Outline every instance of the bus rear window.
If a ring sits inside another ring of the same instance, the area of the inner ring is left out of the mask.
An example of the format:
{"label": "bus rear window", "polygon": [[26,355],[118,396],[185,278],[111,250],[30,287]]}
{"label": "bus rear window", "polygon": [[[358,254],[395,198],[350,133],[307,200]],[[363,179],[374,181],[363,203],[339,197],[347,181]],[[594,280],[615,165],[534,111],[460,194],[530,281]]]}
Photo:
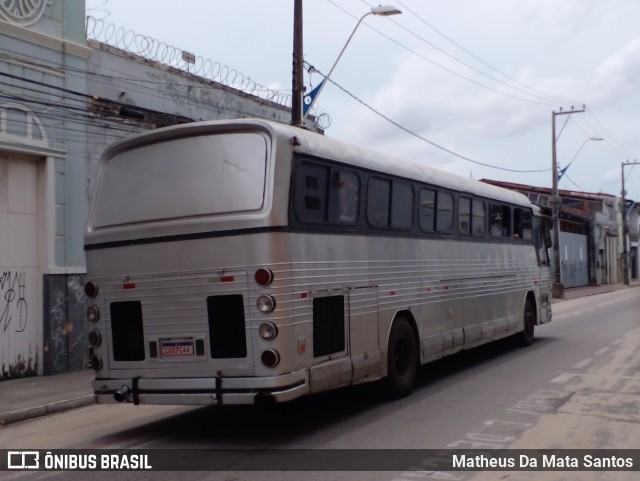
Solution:
{"label": "bus rear window", "polygon": [[266,171],[268,151],[266,137],[257,133],[231,133],[219,135],[201,136],[176,139],[122,152],[107,160],[101,173],[93,217],[93,225],[98,228],[127,224],[201,216],[248,212],[261,210],[264,204]]}

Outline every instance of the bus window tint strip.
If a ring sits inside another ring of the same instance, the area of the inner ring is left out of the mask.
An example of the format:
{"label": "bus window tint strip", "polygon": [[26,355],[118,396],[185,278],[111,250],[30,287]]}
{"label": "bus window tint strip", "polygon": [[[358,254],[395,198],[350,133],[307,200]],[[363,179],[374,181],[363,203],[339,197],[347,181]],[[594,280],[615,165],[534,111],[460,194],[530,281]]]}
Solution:
{"label": "bus window tint strip", "polygon": [[452,238],[471,236],[479,240],[489,236],[494,239],[518,241],[525,240],[532,242],[532,213],[530,209],[486,201],[473,195],[459,193],[449,190],[358,168],[349,168],[336,162],[317,159],[297,158],[294,184],[292,188],[294,221],[291,227],[301,227],[312,224],[323,230],[342,226],[349,227],[351,233],[421,236],[445,235]]}

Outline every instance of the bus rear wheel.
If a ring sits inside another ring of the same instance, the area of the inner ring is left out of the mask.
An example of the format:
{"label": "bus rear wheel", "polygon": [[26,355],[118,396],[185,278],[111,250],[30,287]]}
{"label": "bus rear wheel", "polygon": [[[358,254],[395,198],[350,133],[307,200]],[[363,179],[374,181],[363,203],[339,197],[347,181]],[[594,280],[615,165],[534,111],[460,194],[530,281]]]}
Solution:
{"label": "bus rear wheel", "polygon": [[387,357],[388,368],[386,382],[386,393],[393,399],[397,399],[408,396],[413,389],[416,381],[418,362],[418,355],[416,342],[413,330],[408,320],[402,317],[398,317],[394,322],[392,326],[389,338],[389,343]]}
{"label": "bus rear wheel", "polygon": [[534,343],[535,320],[535,311],[532,303],[530,299],[526,299],[524,307],[524,329],[520,336],[520,344],[523,346],[529,346]]}

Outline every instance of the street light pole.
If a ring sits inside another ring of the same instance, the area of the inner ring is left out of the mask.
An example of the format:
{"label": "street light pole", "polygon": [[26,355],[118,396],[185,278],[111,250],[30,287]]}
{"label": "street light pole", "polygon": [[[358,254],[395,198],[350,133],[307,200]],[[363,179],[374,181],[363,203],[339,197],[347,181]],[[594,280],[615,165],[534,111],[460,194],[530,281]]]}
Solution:
{"label": "street light pole", "polygon": [[311,100],[306,111],[302,118],[303,121],[311,111],[312,107],[328,81],[336,66],[361,23],[369,15],[389,16],[393,15],[402,14],[401,10],[389,5],[382,5],[377,7],[373,7],[371,11],[361,16],[351,34],[343,47],[316,94]]}
{"label": "street light pole", "polygon": [[561,168],[559,172],[558,181],[559,181],[570,166],[577,157],[580,152],[587,143],[591,141],[600,141],[604,140],[603,138],[599,137],[591,137],[585,140],[576,152],[570,162],[562,169]]}
{"label": "street light pole", "polygon": [[560,258],[560,247],[559,243],[560,235],[560,223],[559,218],[561,202],[558,192],[558,177],[556,147],[556,128],[555,124],[556,116],[584,112],[585,108],[584,105],[582,110],[573,110],[568,111],[552,112],[552,206],[553,245],[554,281],[552,287],[552,297],[559,299],[564,298],[564,285],[562,284]]}
{"label": "street light pole", "polygon": [[621,194],[622,232],[623,253],[622,254],[623,280],[625,285],[629,285],[630,283],[629,275],[628,254],[627,239],[628,241],[628,231],[627,214],[625,211],[626,198],[625,183],[624,167],[628,165],[639,165],[639,162],[633,161],[635,162],[623,162],[621,165],[622,169],[621,178],[622,185]]}
{"label": "street light pole", "polygon": [[302,126],[304,120],[302,115],[303,109],[303,55],[303,23],[302,0],[294,0],[294,21],[293,44],[292,88],[291,111],[291,124],[295,126]]}

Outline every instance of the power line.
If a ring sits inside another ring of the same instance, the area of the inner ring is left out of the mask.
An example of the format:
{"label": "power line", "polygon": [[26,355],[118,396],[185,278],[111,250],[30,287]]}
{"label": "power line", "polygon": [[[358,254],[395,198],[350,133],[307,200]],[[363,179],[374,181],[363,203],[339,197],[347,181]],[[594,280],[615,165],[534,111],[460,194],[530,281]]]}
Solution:
{"label": "power line", "polygon": [[[366,23],[364,25],[386,39],[415,56],[448,73],[484,89],[491,91],[502,96],[528,103],[549,107],[553,107],[558,103],[522,90],[497,79],[477,69],[454,57],[430,43],[418,35],[391,19],[396,25],[410,33],[457,62],[462,64],[480,74],[510,89],[518,91],[527,95],[544,101],[535,100],[499,90],[460,73],[436,61],[429,58],[379,30]],[[352,14],[332,0],[325,0],[329,3],[347,15],[355,19],[359,18]]]}
{"label": "power line", "polygon": [[[102,118],[91,113],[89,106],[91,102],[104,100],[113,102],[87,93],[5,72],[0,72],[0,84],[5,86],[4,91],[0,93],[0,99],[28,105],[39,118],[53,122],[47,130],[49,140],[61,143],[82,143],[100,141],[110,142],[150,128],[114,118]],[[168,82],[155,82],[131,77],[107,75],[67,66],[65,70],[66,76],[87,79],[93,75],[99,82],[112,86],[114,81],[129,83],[129,89],[157,99],[164,99],[155,85],[166,85]],[[228,89],[222,88],[218,97],[211,96],[213,102],[202,102],[220,111],[243,114],[247,113],[228,108],[220,103],[226,95],[231,95]],[[13,119],[6,119],[7,123],[19,130],[26,130],[27,120]],[[28,59],[34,59],[33,65],[44,66],[36,57],[21,55],[21,63],[28,63]],[[197,80],[192,84],[173,84],[178,87],[191,88],[198,85]],[[194,100],[186,95],[171,95],[175,99]],[[203,84],[198,86],[203,90],[212,89],[210,85]],[[0,56],[10,61],[15,59],[2,54]],[[55,68],[56,64],[50,64],[49,68]],[[93,129],[100,129],[100,132],[92,132]],[[87,65],[93,65],[87,61]],[[116,72],[114,69],[106,69]]]}
{"label": "power line", "polygon": [[[150,80],[130,77],[118,70],[87,61],[87,65],[116,73],[119,75],[109,75],[69,66],[65,66],[65,73],[73,75],[77,78],[86,79],[92,77],[98,82],[102,80],[104,85],[113,86],[113,81],[124,82],[130,90],[158,99],[166,99],[159,93],[160,89],[153,86],[166,86],[167,82]],[[216,98],[212,98],[213,102],[207,102],[203,99],[198,99],[199,103],[212,106],[220,111],[234,114],[247,115],[246,111],[236,109],[224,104],[223,98],[231,95],[230,88],[206,78],[196,77],[193,83],[185,83],[171,82],[172,86],[188,89],[196,86],[201,89],[210,92],[215,89]],[[35,66],[42,66],[43,62],[34,56],[21,55],[21,59],[32,59],[31,64]],[[187,95],[173,93],[171,97],[192,101],[193,99]],[[57,86],[42,83],[41,85],[56,89]],[[58,65],[50,63],[44,67],[54,68]],[[74,92],[78,94],[93,97],[82,92]],[[23,77],[15,76],[19,79],[30,80]],[[0,54],[0,58],[10,58]],[[216,85],[208,85],[204,82],[211,83]],[[255,97],[264,100],[262,97]],[[204,81],[201,83],[197,80]]]}
{"label": "power line", "polygon": [[[602,131],[605,134],[602,136],[606,138],[611,145],[617,149],[626,156],[638,157],[637,155],[626,149],[627,148],[622,147],[620,143],[616,141],[615,137],[606,129],[596,116],[595,113],[590,110],[588,113],[589,115]],[[590,125],[587,119],[585,118],[585,122]]]}
{"label": "power line", "polygon": [[[498,74],[515,83],[535,93],[540,95],[546,100],[551,100],[555,102],[570,104],[578,104],[582,102],[571,101],[554,96],[530,86],[507,74],[494,67],[490,64],[461,45],[448,36],[421,17],[399,0],[395,1],[425,25],[459,49],[474,59]],[[459,61],[456,57],[446,54],[455,59]],[[469,67],[481,73],[482,72],[472,67]]]}
{"label": "power line", "polygon": [[[429,28],[458,48],[488,68],[515,83],[540,95],[535,95],[529,92],[519,89],[481,71],[445,51],[423,37],[393,19],[390,19],[396,26],[450,58],[482,75],[507,87],[545,101],[545,103],[538,102],[527,99],[498,90],[492,88],[458,73],[424,56],[370,25],[365,25],[383,37],[420,58],[460,78],[504,96],[545,106],[555,106],[552,101],[575,104],[580,102],[574,102],[554,96],[523,83],[517,79],[502,72],[467,49],[422,18],[402,2],[398,0],[398,4]],[[619,144],[604,127],[592,111],[588,111],[590,116],[598,127],[591,124],[588,119],[579,119],[595,132],[604,132],[598,136],[605,137],[606,142],[599,147],[614,156],[622,159],[636,156]],[[331,0],[325,0],[352,18],[358,18]],[[371,6],[366,0],[360,0],[366,5]],[[568,124],[566,121],[562,129]],[[582,131],[586,131],[578,124]]]}
{"label": "power line", "polygon": [[[547,172],[552,169],[522,170],[512,169],[493,165],[475,160],[446,148],[424,137],[402,125],[392,119],[371,106],[347,90],[330,78],[327,80],[362,105],[374,113],[398,128],[407,133],[449,154],[466,161],[486,167],[506,171],[520,173],[528,173]],[[322,73],[306,62],[305,62],[308,67],[324,77]]]}

